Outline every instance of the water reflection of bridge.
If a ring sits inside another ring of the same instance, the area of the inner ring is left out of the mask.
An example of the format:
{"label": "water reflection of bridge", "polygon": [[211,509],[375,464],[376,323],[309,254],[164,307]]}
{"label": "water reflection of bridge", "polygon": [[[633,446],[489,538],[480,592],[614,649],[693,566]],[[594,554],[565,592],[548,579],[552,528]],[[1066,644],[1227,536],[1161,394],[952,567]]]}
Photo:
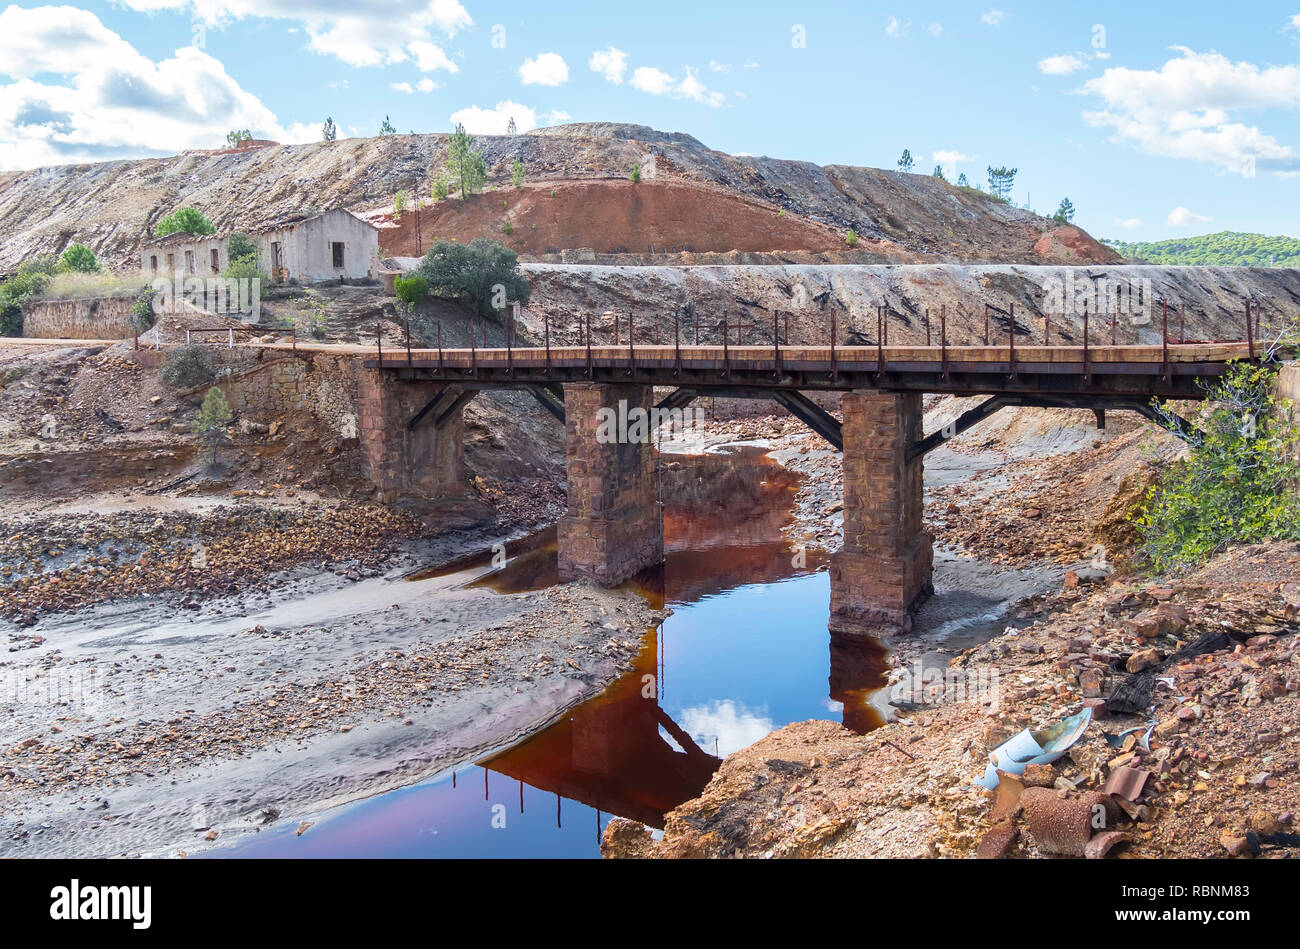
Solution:
{"label": "water reflection of bridge", "polygon": [[[631,669],[602,694],[576,708],[532,738],[479,764],[486,769],[605,812],[662,828],[666,812],[699,795],[721,763],[670,716],[660,703],[665,687],[660,655],[662,631],[649,629]],[[816,572],[825,562],[811,551],[796,557],[781,533],[799,477],[773,461],[761,448],[725,454],[674,457],[663,473],[666,562],[642,572],[633,581],[653,606],[689,604],[748,585],[773,583]],[[828,697],[841,704],[844,726],[862,733],[880,725],[881,717],[869,704],[871,694],[885,685],[888,654],[877,639],[830,633]],[[554,543],[542,543],[513,557],[506,567],[475,582],[503,593],[545,588],[556,582]]]}
{"label": "water reflection of bridge", "polygon": [[[705,750],[661,708],[656,691],[663,679],[655,663],[659,640],[658,630],[650,630],[632,669],[598,697],[578,707],[533,738],[491,758],[478,762],[480,766],[531,786],[579,802],[598,811],[632,819],[652,827],[663,828],[665,813],[701,793],[722,761]],[[843,705],[843,723],[860,734],[881,725],[879,713],[868,704],[868,696],[885,684],[886,652],[876,640],[832,635],[830,643],[830,697]]]}
{"label": "water reflection of bridge", "polygon": [[649,826],[662,827],[666,812],[700,793],[722,761],[700,749],[693,739],[661,708],[656,695],[660,676],[656,666],[658,631],[650,630],[632,669],[596,698],[580,706],[535,737],[479,764],[483,767],[604,812],[637,820]]}

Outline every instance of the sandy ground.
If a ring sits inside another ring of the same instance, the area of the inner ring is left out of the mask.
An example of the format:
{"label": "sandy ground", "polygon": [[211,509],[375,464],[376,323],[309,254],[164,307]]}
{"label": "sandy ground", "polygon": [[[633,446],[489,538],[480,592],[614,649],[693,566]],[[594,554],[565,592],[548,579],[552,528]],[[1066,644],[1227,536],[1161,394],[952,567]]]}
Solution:
{"label": "sandy ground", "polygon": [[448,764],[485,752],[530,731],[605,686],[624,666],[653,616],[639,598],[578,584],[508,597],[458,587],[476,572],[413,582],[402,579],[413,563],[403,558],[387,575],[354,582],[331,574],[309,573],[262,597],[210,601],[188,615],[160,602],[130,600],[42,621],[37,644],[10,629],[11,653],[2,667],[5,713],[11,723],[0,756],[0,791],[4,814],[0,856],[72,856],[160,855],[187,852],[249,833],[283,815],[299,815],[416,781]]}

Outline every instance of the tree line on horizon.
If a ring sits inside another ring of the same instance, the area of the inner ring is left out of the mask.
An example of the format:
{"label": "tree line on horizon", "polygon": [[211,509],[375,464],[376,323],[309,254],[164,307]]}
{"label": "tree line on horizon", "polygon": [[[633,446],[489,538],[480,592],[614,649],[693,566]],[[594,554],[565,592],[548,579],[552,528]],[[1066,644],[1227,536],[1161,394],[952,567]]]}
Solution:
{"label": "tree line on horizon", "polygon": [[1170,265],[1207,266],[1300,267],[1300,239],[1251,233],[1225,231],[1194,237],[1169,239],[1155,242],[1129,242],[1107,239],[1100,241],[1127,258],[1139,258],[1154,264]]}

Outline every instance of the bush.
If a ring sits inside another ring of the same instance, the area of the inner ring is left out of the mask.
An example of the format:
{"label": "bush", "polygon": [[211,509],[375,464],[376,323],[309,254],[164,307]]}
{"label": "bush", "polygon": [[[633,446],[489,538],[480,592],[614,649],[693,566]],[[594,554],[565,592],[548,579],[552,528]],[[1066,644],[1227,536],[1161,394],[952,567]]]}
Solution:
{"label": "bush", "polygon": [[432,196],[436,202],[446,199],[449,193],[449,184],[445,176],[441,174],[434,179],[432,190]]}
{"label": "bush", "polygon": [[45,292],[59,263],[52,255],[39,255],[21,263],[15,275],[0,285],[0,336],[21,336],[23,321],[21,307],[26,300]]}
{"label": "bush", "polygon": [[457,299],[473,309],[477,315],[505,309],[505,304],[512,299],[526,305],[530,296],[530,288],[518,265],[518,255],[499,242],[477,237],[467,245],[438,240],[415,270],[415,274],[426,281],[429,292],[439,297]]}
{"label": "bush", "polygon": [[65,272],[94,273],[100,272],[101,268],[94,253],[87,247],[79,243],[73,243],[62,253],[59,264],[59,269]]}
{"label": "bush", "polygon": [[155,237],[164,237],[170,234],[180,232],[197,235],[208,235],[216,233],[216,228],[203,214],[193,207],[186,206],[161,219],[155,229]]}
{"label": "bush", "polygon": [[232,257],[226,268],[222,272],[223,277],[231,279],[246,279],[252,281],[250,288],[255,286],[258,298],[265,293],[269,277],[260,267],[257,256]]}
{"label": "bush", "polygon": [[11,337],[21,337],[23,328],[22,308],[19,304],[9,301],[0,301],[0,336]]}
{"label": "bush", "polygon": [[427,280],[417,275],[406,277],[396,277],[394,284],[395,292],[398,299],[407,306],[408,310],[424,300],[429,290]]}
{"label": "bush", "polygon": [[845,241],[848,246],[853,247],[859,243],[859,236],[854,229],[850,229],[845,236]]}
{"label": "bush", "polygon": [[521,160],[516,157],[512,165],[511,172],[511,182],[513,187],[518,188],[523,185],[525,178],[525,169]]}
{"label": "bush", "polygon": [[[1287,419],[1277,418],[1278,411],[1289,411],[1290,406],[1274,404],[1273,388],[1276,366],[1233,362],[1225,375],[1212,387],[1195,420],[1199,430],[1184,459],[1174,464],[1148,492],[1132,517],[1140,535],[1139,556],[1155,571],[1196,566],[1225,549],[1229,544],[1300,538],[1300,500],[1295,489],[1300,470],[1294,456],[1300,438]],[[1171,415],[1165,425],[1176,432],[1177,426]]]}
{"label": "bush", "polygon": [[142,333],[153,327],[155,321],[154,302],[157,292],[151,288],[147,288],[137,297],[132,307],[131,316],[131,327],[137,333]]}
{"label": "bush", "polygon": [[260,261],[260,251],[259,246],[250,236],[236,231],[230,235],[226,243],[227,256],[230,261],[251,257],[256,262]]}
{"label": "bush", "polygon": [[160,372],[160,378],[167,385],[174,388],[183,389],[191,388],[212,381],[215,375],[210,355],[206,349],[197,344],[186,344],[168,353]]}
{"label": "bush", "polygon": [[633,165],[630,176],[630,180],[634,183],[639,183],[641,180],[641,171],[639,165]]}

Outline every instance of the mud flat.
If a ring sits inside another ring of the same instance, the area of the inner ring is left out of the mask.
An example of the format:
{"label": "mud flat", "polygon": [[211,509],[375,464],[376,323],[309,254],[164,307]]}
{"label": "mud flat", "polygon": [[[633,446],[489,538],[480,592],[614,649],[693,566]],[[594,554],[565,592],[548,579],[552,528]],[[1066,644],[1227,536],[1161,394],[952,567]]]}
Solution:
{"label": "mud flat", "polygon": [[47,617],[35,628],[4,627],[11,649],[0,669],[8,734],[0,755],[0,856],[128,856],[190,853],[299,815],[406,784],[528,733],[603,687],[623,670],[654,613],[636,596],[575,583],[540,594],[505,597],[461,586],[477,572],[411,582],[407,563],[383,576],[350,582],[331,573],[302,572],[263,596],[214,600],[187,614],[153,598],[105,604],[74,615]]}

